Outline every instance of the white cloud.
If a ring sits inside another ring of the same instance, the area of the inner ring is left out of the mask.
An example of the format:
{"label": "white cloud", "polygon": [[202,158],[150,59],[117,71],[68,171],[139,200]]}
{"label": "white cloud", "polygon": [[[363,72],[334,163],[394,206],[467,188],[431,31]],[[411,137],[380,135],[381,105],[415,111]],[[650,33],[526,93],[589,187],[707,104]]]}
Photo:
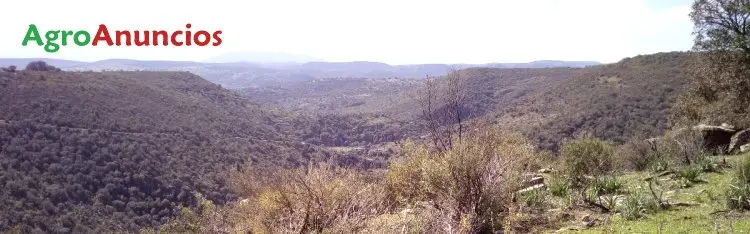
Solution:
{"label": "white cloud", "polygon": [[[110,58],[181,60],[200,60],[226,52],[248,50],[304,54],[334,61],[369,60],[398,64],[407,63],[450,63],[521,62],[542,59],[593,60],[612,62],[628,56],[662,51],[687,50],[691,45],[689,10],[689,1],[670,7],[656,9],[643,0],[538,0],[532,1],[468,0],[464,1],[414,0],[370,0],[366,1],[318,0],[239,1],[235,0],[181,1],[129,0],[124,3],[72,0],[66,1],[38,0],[32,5],[27,1],[4,2],[6,9],[18,9],[0,15],[4,33],[0,37],[0,57],[54,57],[89,61]],[[143,30],[181,30],[188,21],[193,25],[192,30],[223,30],[223,44],[218,47],[144,47],[98,48],[66,46],[52,55],[37,47],[22,47],[21,42],[29,24],[34,23],[43,31],[57,29],[73,30],[84,29],[94,33],[98,24],[103,23],[112,29]]]}

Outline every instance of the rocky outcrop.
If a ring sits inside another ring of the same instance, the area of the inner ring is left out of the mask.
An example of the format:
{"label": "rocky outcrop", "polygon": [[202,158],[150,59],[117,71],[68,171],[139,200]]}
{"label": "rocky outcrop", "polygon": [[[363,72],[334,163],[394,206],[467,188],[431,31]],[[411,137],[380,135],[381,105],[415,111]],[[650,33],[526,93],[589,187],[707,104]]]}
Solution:
{"label": "rocky outcrop", "polygon": [[538,169],[538,173],[550,173],[554,170],[553,169],[548,167],[549,168],[543,168],[539,170]]}
{"label": "rocky outcrop", "polygon": [[532,186],[522,189],[518,191],[517,192],[517,193],[522,194],[536,190],[546,190],[546,188],[547,188],[545,184],[539,184]]}
{"label": "rocky outcrop", "polygon": [[546,185],[544,183],[544,178],[541,174],[535,173],[525,173],[523,176],[522,186],[525,188],[517,191],[517,192],[521,194],[535,190],[542,190],[546,189]]}
{"label": "rocky outcrop", "polygon": [[750,129],[745,129],[734,134],[731,139],[728,148],[728,152],[731,153],[737,153],[741,152],[741,146],[743,146],[750,143]]}
{"label": "rocky outcrop", "polygon": [[522,186],[527,187],[533,186],[539,184],[543,184],[544,182],[544,178],[541,174],[535,173],[524,173],[523,177]]}
{"label": "rocky outcrop", "polygon": [[716,126],[700,124],[694,127],[693,126],[693,130],[700,132],[703,138],[703,144],[705,148],[716,153],[720,154],[724,154],[728,151],[731,140],[733,136],[737,131],[733,126],[727,124],[723,124],[720,126]]}

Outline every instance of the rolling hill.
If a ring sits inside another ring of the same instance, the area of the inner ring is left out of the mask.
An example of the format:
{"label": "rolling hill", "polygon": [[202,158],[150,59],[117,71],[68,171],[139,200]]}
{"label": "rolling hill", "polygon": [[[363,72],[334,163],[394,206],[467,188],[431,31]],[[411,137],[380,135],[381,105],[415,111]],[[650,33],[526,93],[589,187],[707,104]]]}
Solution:
{"label": "rolling hill", "polygon": [[313,157],[311,149],[302,145],[294,133],[294,116],[262,107],[244,97],[187,72],[54,72],[20,71],[16,72],[0,72],[0,129],[0,182],[4,189],[0,193],[0,230],[18,229],[23,232],[73,233],[106,232],[114,230],[134,232],[144,227],[159,225],[180,212],[179,206],[195,206],[195,194],[199,193],[219,205],[237,199],[228,188],[225,174],[249,162],[294,165],[305,163],[304,158]]}
{"label": "rolling hill", "polygon": [[[527,63],[459,64],[426,64],[404,65],[391,65],[383,63],[362,61],[356,62],[325,62],[287,63],[239,62],[219,63],[213,62],[207,63],[187,61],[146,61],[122,59],[111,59],[92,62],[86,62],[52,59],[0,59],[0,66],[8,66],[13,65],[22,68],[31,61],[43,60],[54,66],[71,71],[115,71],[119,70],[138,71],[187,71],[201,76],[210,81],[227,88],[234,89],[284,84],[288,82],[325,78],[372,78],[376,79],[389,78],[399,78],[420,79],[426,76],[442,76],[448,71],[454,68],[487,67],[522,68],[569,67],[582,67],[599,63],[595,62],[555,61],[538,61]],[[220,59],[211,61],[230,61]]]}
{"label": "rolling hill", "polygon": [[668,113],[677,96],[683,89],[688,80],[689,70],[693,61],[690,53],[682,52],[673,52],[639,56],[624,59],[617,63],[585,68],[578,75],[544,86],[514,105],[494,110],[490,119],[504,127],[524,132],[536,139],[541,148],[556,150],[560,142],[567,139],[586,136],[609,140],[622,143],[633,137],[648,137],[661,135],[669,127]]}
{"label": "rolling hill", "polygon": [[[592,136],[620,143],[637,136],[643,137],[660,135],[668,126],[667,113],[686,80],[691,61],[691,54],[682,52],[673,52],[639,56],[625,59],[617,63],[576,68],[468,68],[460,70],[461,75],[467,78],[467,97],[465,103],[465,115],[477,125],[498,124],[506,130],[524,132],[529,137],[537,140],[541,148],[556,151],[560,142],[566,139],[584,136]],[[263,104],[279,106],[294,111],[348,115],[353,114],[369,114],[384,115],[397,121],[414,122],[420,113],[419,105],[414,98],[423,81],[406,79],[317,79],[312,81],[291,82],[274,86],[240,90],[240,92]],[[446,82],[439,77],[437,82]]]}
{"label": "rolling hill", "polygon": [[[0,214],[0,230],[18,229],[24,232],[82,232],[133,231],[162,224],[179,213],[181,206],[195,206],[197,193],[220,205],[238,199],[229,188],[225,173],[240,169],[246,163],[289,166],[304,165],[312,160],[327,160],[362,168],[383,168],[397,149],[395,142],[405,138],[418,138],[424,136],[418,125],[419,106],[414,97],[424,80],[401,78],[316,78],[339,72],[339,64],[307,63],[307,71],[284,70],[281,74],[306,74],[283,82],[255,71],[277,72],[283,71],[250,64],[217,64],[165,61],[108,60],[92,63],[54,61],[68,70],[111,70],[124,69],[157,71],[82,71],[44,72],[34,71],[0,72],[0,152]],[[555,151],[563,140],[589,135],[622,144],[630,138],[660,135],[668,127],[667,112],[685,83],[692,60],[690,53],[672,52],[626,58],[618,63],[574,68],[504,68],[470,67],[459,71],[467,80],[467,95],[464,110],[470,126],[500,125],[503,130],[522,132],[544,149]],[[395,67],[386,64],[363,62],[356,64],[363,72]],[[412,65],[399,68],[420,72],[444,65]],[[232,91],[214,83],[218,79],[244,88]],[[162,71],[161,70],[190,70],[213,74],[204,79],[190,72]],[[247,75],[254,75],[263,85],[247,87]],[[446,82],[444,78],[435,78],[440,83]]]}

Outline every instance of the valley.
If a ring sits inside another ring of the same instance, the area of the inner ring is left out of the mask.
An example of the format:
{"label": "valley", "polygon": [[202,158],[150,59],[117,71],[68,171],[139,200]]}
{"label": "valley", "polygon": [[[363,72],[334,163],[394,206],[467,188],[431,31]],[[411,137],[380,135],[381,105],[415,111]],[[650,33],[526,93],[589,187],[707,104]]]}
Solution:
{"label": "valley", "polygon": [[[88,64],[51,60],[50,64],[64,64],[67,71],[21,71],[0,73],[0,102],[2,170],[0,180],[6,187],[1,210],[6,210],[3,231],[12,228],[58,232],[97,232],[110,229],[133,230],[161,224],[181,213],[179,207],[195,207],[201,202],[192,194],[197,193],[216,204],[229,204],[243,196],[231,190],[231,173],[241,173],[248,164],[254,167],[294,167],[322,162],[367,170],[382,170],[388,167],[390,159],[400,154],[404,139],[425,139],[429,134],[421,124],[418,95],[426,79],[384,78],[315,78],[319,73],[302,79],[270,78],[274,81],[260,86],[229,90],[222,87],[239,72],[230,69],[255,69],[246,65],[113,60]],[[562,140],[585,134],[621,144],[639,134],[658,137],[667,127],[667,111],[681,87],[681,76],[690,54],[678,52],[635,57],[618,63],[582,68],[468,68],[456,72],[467,79],[465,106],[461,113],[470,129],[493,125],[533,139],[540,150],[556,153]],[[175,69],[201,73],[201,68],[211,71],[206,79],[188,72],[152,71]],[[214,70],[232,70],[232,78]],[[75,71],[83,69],[120,71]],[[91,213],[101,217],[92,221]],[[435,82],[447,82],[437,76]],[[47,222],[47,217],[54,217],[54,222]]]}
{"label": "valley", "polygon": [[[114,4],[95,4],[75,0],[59,2],[4,1],[4,33],[0,37],[0,233],[19,234],[69,233],[358,234],[646,233],[750,233],[750,0],[506,1],[243,1],[180,2],[135,0]],[[99,25],[96,35],[81,29]]]}

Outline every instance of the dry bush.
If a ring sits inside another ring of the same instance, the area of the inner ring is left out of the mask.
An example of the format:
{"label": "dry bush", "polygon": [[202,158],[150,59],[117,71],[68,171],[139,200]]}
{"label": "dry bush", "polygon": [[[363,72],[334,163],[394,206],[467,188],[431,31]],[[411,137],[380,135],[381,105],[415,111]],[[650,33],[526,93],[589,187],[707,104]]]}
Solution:
{"label": "dry bush", "polygon": [[436,208],[436,214],[430,214],[432,218],[422,231],[429,232],[485,232],[501,230],[514,192],[520,187],[520,175],[530,166],[528,162],[536,156],[533,145],[524,138],[516,134],[503,135],[497,129],[493,128],[482,132],[474,133],[455,143],[450,150],[439,152],[430,152],[427,145],[407,143],[401,159],[395,159],[390,166],[387,178],[389,193],[403,204],[410,205],[427,202]]}
{"label": "dry bush", "polygon": [[678,130],[666,132],[664,136],[647,140],[643,140],[640,138],[635,138],[619,147],[613,156],[614,164],[619,168],[626,170],[632,170],[641,171],[649,168],[656,171],[660,171],[667,170],[674,166],[685,165],[700,164],[708,153],[704,146],[703,136],[699,132],[688,129],[678,129]]}
{"label": "dry bush", "polygon": [[571,181],[571,186],[578,189],[587,187],[589,181],[588,176],[597,177],[611,172],[613,167],[612,162],[613,148],[610,143],[595,139],[587,139],[583,140],[577,140],[566,142],[563,146],[561,153],[564,162],[566,174]]}
{"label": "dry bush", "polygon": [[359,233],[427,233],[426,230],[430,230],[429,226],[437,211],[434,207],[419,207],[421,208],[410,209],[406,209],[401,212],[385,214],[369,219],[365,228]]}
{"label": "dry bush", "polygon": [[211,201],[206,199],[200,194],[194,194],[199,205],[194,209],[183,207],[180,215],[169,222],[161,226],[156,230],[145,229],[141,230],[141,233],[226,233],[231,232],[228,218],[225,214],[228,208],[215,206]]}
{"label": "dry bush", "polygon": [[703,146],[704,144],[703,138],[699,132],[686,129],[681,129],[673,131],[667,132],[664,136],[658,139],[655,143],[655,155],[653,159],[652,166],[657,171],[670,169],[669,167],[680,165],[690,165],[697,161],[699,156],[704,155],[706,151]]}
{"label": "dry bush", "polygon": [[697,157],[705,152],[704,145],[705,142],[701,133],[693,130],[681,130],[668,132],[662,140],[670,143],[665,145],[673,148],[667,151],[671,151],[671,158],[686,164],[692,164],[695,162]]}
{"label": "dry bush", "polygon": [[[618,147],[613,156],[614,163],[619,170],[627,170],[642,171],[648,169],[657,156],[655,151],[649,142],[640,138],[635,138]],[[655,140],[651,141],[655,143]]]}
{"label": "dry bush", "polygon": [[613,201],[608,203],[600,197],[604,186],[616,189],[621,186],[615,181],[608,182],[605,177],[613,171],[613,158],[614,148],[610,143],[596,139],[579,140],[569,141],[564,144],[561,152],[565,167],[565,172],[570,182],[571,189],[578,192],[576,199],[580,199],[584,204],[590,207],[595,207],[605,212],[611,211],[614,205]]}
{"label": "dry bush", "polygon": [[426,146],[418,144],[410,140],[406,140],[403,144],[402,151],[402,157],[392,159],[386,177],[386,184],[391,197],[396,201],[402,205],[407,205],[415,202],[427,200],[427,181],[424,174],[423,167],[432,156]]}
{"label": "dry bush", "polygon": [[251,231],[255,233],[348,233],[361,231],[366,225],[368,219],[386,212],[390,206],[385,197],[385,186],[379,182],[374,181],[362,172],[325,164],[308,168],[286,169],[258,169],[250,167],[232,177],[233,186],[245,199],[240,201],[227,214],[231,219],[231,230],[240,231]]}

